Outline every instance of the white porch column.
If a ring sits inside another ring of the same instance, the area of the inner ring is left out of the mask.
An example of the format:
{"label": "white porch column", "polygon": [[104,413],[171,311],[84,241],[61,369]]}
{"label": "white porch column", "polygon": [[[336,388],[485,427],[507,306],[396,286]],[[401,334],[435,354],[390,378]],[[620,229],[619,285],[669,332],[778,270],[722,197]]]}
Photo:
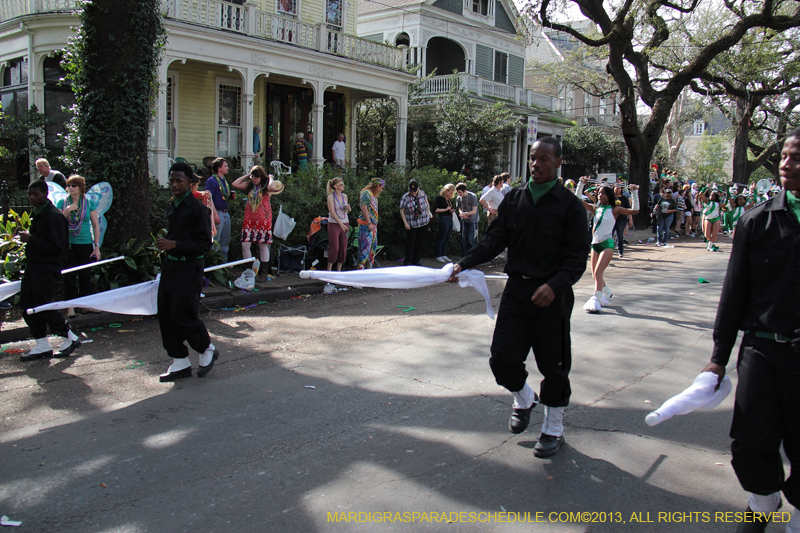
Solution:
{"label": "white porch column", "polygon": [[243,139],[241,153],[241,163],[243,171],[248,172],[253,164],[253,136],[254,114],[254,85],[256,76],[253,68],[246,67],[241,72],[244,92],[243,97],[244,111],[242,115],[242,129]]}
{"label": "white porch column", "polygon": [[168,186],[168,173],[169,169],[167,140],[166,105],[167,73],[169,64],[173,61],[171,58],[164,57],[158,68],[158,92],[156,104],[156,109],[155,124],[151,124],[151,133],[152,135],[150,144],[152,156],[150,159],[150,171],[157,179],[160,184],[164,186]]}
{"label": "white porch column", "polygon": [[397,104],[396,135],[396,159],[394,163],[396,167],[402,167],[406,165],[407,126],[408,116],[408,99],[407,95],[403,95],[394,99]]}
{"label": "white porch column", "polygon": [[355,169],[357,168],[357,142],[358,144],[357,134],[358,112],[361,101],[351,97],[351,104],[349,110],[349,114],[348,121],[350,125],[350,132],[347,138],[347,149],[349,153],[348,158],[350,164],[350,168]]}
{"label": "white porch column", "polygon": [[425,77],[427,74],[427,47],[420,47],[421,55],[421,62],[422,66],[419,72],[421,77]]}
{"label": "white porch column", "polygon": [[517,176],[518,172],[519,155],[518,152],[518,141],[519,133],[518,128],[515,127],[513,139],[511,144],[510,159],[511,166],[509,172],[512,178]]}
{"label": "white porch column", "polygon": [[324,94],[327,87],[335,88],[335,85],[327,86],[320,80],[308,79],[303,79],[303,83],[310,85],[314,93],[314,102],[312,106],[312,121],[311,130],[315,136],[313,144],[313,153],[310,160],[313,165],[320,166],[325,162],[324,153],[323,125],[324,115]]}

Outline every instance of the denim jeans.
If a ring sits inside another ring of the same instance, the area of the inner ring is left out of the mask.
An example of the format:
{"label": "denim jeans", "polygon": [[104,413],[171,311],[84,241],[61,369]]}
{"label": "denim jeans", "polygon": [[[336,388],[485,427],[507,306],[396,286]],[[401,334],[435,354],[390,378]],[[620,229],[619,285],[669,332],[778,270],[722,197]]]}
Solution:
{"label": "denim jeans", "polygon": [[221,254],[226,262],[227,260],[231,236],[231,223],[230,214],[226,212],[219,212],[220,223],[217,227],[217,233],[214,238],[219,244],[221,248]]}
{"label": "denim jeans", "polygon": [[671,213],[667,215],[662,215],[661,221],[659,222],[658,229],[658,242],[664,244],[668,243],[669,239],[669,231],[670,225],[674,216],[674,213]]}
{"label": "denim jeans", "polygon": [[476,223],[471,221],[462,219],[461,224],[461,252],[462,257],[465,256],[468,251],[475,246],[476,242],[475,235]]}
{"label": "denim jeans", "polygon": [[438,234],[435,246],[435,258],[446,256],[446,253],[450,237],[452,233],[453,227],[452,215],[450,213],[446,213],[439,216]]}

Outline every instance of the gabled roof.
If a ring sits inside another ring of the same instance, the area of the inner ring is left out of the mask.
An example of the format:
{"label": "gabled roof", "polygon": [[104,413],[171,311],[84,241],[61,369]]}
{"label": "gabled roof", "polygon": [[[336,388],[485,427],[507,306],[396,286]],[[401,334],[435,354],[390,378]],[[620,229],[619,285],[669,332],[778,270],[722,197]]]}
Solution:
{"label": "gabled roof", "polygon": [[358,0],[358,14],[383,10],[389,8],[396,8],[420,5],[426,3],[426,0]]}

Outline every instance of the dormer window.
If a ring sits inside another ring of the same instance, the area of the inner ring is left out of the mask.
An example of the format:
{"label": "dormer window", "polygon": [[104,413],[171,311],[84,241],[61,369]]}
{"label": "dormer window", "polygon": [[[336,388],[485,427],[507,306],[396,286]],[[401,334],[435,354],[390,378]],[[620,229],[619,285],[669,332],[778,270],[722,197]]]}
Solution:
{"label": "dormer window", "polygon": [[472,0],[472,12],[483,15],[489,15],[489,0]]}
{"label": "dormer window", "polygon": [[705,129],[705,122],[701,120],[697,120],[696,122],[695,120],[693,127],[693,131],[694,135],[701,135],[704,133]]}

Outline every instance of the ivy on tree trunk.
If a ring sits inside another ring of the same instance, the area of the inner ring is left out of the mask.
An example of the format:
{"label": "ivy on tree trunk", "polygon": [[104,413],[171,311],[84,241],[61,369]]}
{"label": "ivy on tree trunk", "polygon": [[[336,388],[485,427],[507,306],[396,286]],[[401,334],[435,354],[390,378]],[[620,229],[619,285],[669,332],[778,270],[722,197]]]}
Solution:
{"label": "ivy on tree trunk", "polygon": [[149,204],[148,138],[158,84],[157,70],[166,40],[166,33],[159,0],[89,0],[82,3],[81,25],[65,56],[64,65],[76,96],[73,119],[68,127],[66,151],[74,168],[90,182],[108,181],[112,185],[115,201],[107,214],[108,226],[106,241],[112,244],[123,243],[132,238],[148,239]]}

